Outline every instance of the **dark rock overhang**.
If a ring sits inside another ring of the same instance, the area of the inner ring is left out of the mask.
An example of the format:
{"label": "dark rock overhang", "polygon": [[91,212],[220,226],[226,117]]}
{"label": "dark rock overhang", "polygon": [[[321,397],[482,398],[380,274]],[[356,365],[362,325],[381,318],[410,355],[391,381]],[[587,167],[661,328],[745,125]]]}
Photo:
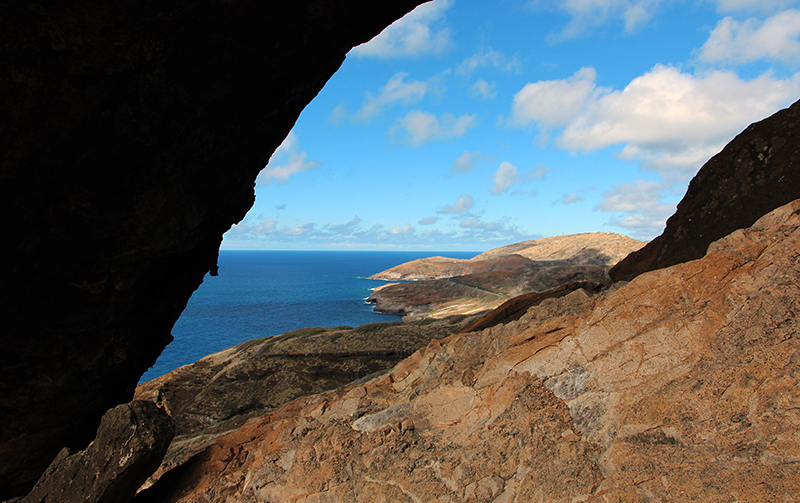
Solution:
{"label": "dark rock overhang", "polygon": [[0,500],[26,492],[63,446],[81,450],[92,438],[104,411],[131,398],[137,381],[171,340],[170,329],[207,272],[214,273],[221,235],[244,216],[254,200],[254,180],[303,110],[338,68],[352,47],[367,41],[424,0],[312,0],[285,2],[254,0],[191,2],[183,0],[111,2],[77,0],[62,2],[0,4],[1,67],[0,198],[4,247],[0,297],[4,320],[0,356]]}

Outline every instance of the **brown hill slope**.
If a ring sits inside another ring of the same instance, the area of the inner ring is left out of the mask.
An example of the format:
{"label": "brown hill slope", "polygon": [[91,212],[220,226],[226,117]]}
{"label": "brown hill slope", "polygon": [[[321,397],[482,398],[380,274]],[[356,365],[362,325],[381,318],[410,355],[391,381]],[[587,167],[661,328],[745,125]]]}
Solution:
{"label": "brown hill slope", "polygon": [[621,234],[602,232],[595,232],[561,236],[556,236],[522,242],[510,245],[485,252],[473,258],[474,261],[482,260],[510,254],[517,254],[535,261],[554,260],[566,260],[580,264],[614,265],[630,253],[643,247],[646,243]]}
{"label": "brown hill slope", "polygon": [[513,244],[488,251],[469,259],[455,259],[439,256],[414,260],[370,276],[371,279],[399,281],[432,280],[497,271],[518,269],[533,261],[568,261],[573,263],[611,266],[632,252],[641,248],[647,243],[622,235],[611,233],[586,233],[573,235],[550,237]]}
{"label": "brown hill slope", "polygon": [[529,261],[524,267],[471,274],[444,279],[428,280],[409,283],[392,283],[375,289],[368,299],[375,307],[375,311],[402,315],[408,320],[423,318],[439,318],[460,314],[473,314],[494,309],[511,298],[527,293],[544,291],[566,283],[585,281],[596,283],[607,282],[607,266],[578,264],[562,261],[534,262]]}
{"label": "brown hill slope", "polygon": [[441,279],[472,274],[490,272],[501,270],[511,270],[523,267],[533,261],[520,255],[514,254],[506,254],[485,260],[465,259],[456,259],[438,256],[419,259],[408,262],[370,276],[371,279],[394,281],[412,281]]}
{"label": "brown hill slope", "polygon": [[797,415],[800,387],[800,199],[713,244],[702,259],[643,274],[627,284],[618,283],[610,292],[589,298],[581,289],[558,299],[548,299],[514,322],[433,342],[382,377],[337,391],[299,399],[198,450],[189,462],[165,475],[140,501],[323,501],[338,502],[411,501],[793,501],[800,492],[797,462],[800,457],[800,423]]}
{"label": "brown hill slope", "polygon": [[468,260],[434,257],[414,260],[375,274],[370,278],[394,281],[418,281],[417,283],[384,285],[375,290],[368,300],[376,305],[375,311],[404,315],[411,319],[427,317],[444,317],[457,314],[471,314],[493,309],[515,296],[554,288],[562,284],[578,281],[605,282],[607,269],[627,254],[641,247],[646,243],[622,235],[610,233],[586,233],[527,241],[491,250]]}

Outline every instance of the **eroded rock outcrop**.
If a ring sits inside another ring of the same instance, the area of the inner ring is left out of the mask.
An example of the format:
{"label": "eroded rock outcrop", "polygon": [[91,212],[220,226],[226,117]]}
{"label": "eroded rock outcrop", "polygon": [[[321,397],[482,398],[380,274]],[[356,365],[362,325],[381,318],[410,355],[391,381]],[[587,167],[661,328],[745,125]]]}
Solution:
{"label": "eroded rock outcrop", "polygon": [[738,229],[749,227],[763,214],[800,197],[800,101],[790,107],[748,127],[703,166],[691,182],[674,215],[669,218],[664,232],[641,249],[631,254],[609,271],[613,281],[627,281],[644,272],[666,267],[702,257],[711,243]]}
{"label": "eroded rock outcrop", "polygon": [[6,2],[0,5],[0,160],[0,211],[4,236],[0,302],[4,313],[0,362],[0,499],[26,493],[63,446],[81,450],[93,437],[102,414],[112,406],[129,401],[138,379],[171,340],[171,328],[207,271],[214,273],[221,235],[242,218],[253,203],[254,180],[305,107],[337,69],[353,46],[367,41],[423,0],[297,0],[286,2],[242,0],[195,3],[182,0],[110,2],[94,0],[53,3]]}
{"label": "eroded rock outcrop", "polygon": [[174,423],[166,411],[149,401],[134,401],[113,408],[103,416],[95,440],[83,451],[74,454],[67,449],[63,449],[41,477],[29,495],[22,499],[21,503],[71,502],[96,503],[125,503],[131,501],[139,488],[160,464],[175,433]]}
{"label": "eroded rock outcrop", "polygon": [[644,274],[593,298],[581,290],[542,303],[514,322],[433,342],[380,378],[339,391],[302,398],[239,429],[200,451],[141,495],[141,501],[352,501],[638,501],[792,501],[800,491],[800,418],[797,413],[800,395],[800,199],[765,216],[748,229],[739,230],[713,244],[704,258]]}

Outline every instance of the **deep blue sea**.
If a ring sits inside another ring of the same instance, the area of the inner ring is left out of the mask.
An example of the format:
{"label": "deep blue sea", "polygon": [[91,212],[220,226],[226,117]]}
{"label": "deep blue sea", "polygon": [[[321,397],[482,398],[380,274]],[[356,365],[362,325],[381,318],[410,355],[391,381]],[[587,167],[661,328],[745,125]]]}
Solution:
{"label": "deep blue sea", "polygon": [[193,295],[173,330],[174,341],[167,347],[153,367],[142,376],[142,382],[158,377],[180,366],[192,363],[205,356],[251,339],[281,334],[291,330],[313,326],[356,326],[374,322],[400,320],[399,316],[375,313],[372,305],[365,302],[371,290],[386,282],[366,279],[365,277],[414,259],[438,255],[456,258],[472,258],[478,252],[316,251],[241,251],[221,250],[219,258],[219,276],[207,276],[201,286]]}

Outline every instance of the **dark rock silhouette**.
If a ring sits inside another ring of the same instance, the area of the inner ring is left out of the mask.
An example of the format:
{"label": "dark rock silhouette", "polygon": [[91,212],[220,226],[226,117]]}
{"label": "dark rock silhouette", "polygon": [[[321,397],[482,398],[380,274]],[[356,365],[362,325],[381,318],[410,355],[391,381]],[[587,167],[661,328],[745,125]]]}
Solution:
{"label": "dark rock silhouette", "polygon": [[93,437],[102,413],[114,405],[130,401],[138,379],[170,341],[172,326],[207,272],[216,273],[216,259],[222,234],[243,217],[254,201],[254,180],[303,110],[342,63],[346,53],[415,7],[421,0],[370,1],[360,0],[269,2],[254,0],[194,3],[182,0],[113,2],[75,0],[57,3],[3,3],[0,7],[0,97],[0,211],[4,240],[0,298],[4,322],[0,358],[0,500],[27,492],[61,448],[83,449]]}
{"label": "dark rock silhouette", "polygon": [[76,453],[64,448],[42,476],[30,494],[23,499],[21,503],[70,502],[97,503],[124,503],[132,501],[138,489],[160,464],[175,433],[175,426],[170,416],[153,402],[139,400],[113,408],[103,416],[95,439],[86,450]]}
{"label": "dark rock silhouette", "polygon": [[748,127],[703,166],[690,184],[674,215],[669,218],[664,232],[640,250],[632,253],[609,271],[613,281],[628,281],[645,272],[700,258],[705,255],[708,245],[738,229],[749,227],[764,214],[800,197],[800,101],[790,107]]}

